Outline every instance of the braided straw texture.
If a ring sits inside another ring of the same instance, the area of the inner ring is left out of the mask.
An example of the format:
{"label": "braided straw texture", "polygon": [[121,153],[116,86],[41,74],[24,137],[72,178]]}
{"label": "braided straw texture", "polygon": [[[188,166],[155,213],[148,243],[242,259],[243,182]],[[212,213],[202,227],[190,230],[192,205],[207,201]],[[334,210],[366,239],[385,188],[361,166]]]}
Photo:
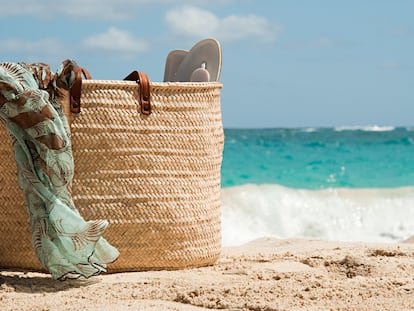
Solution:
{"label": "braided straw texture", "polygon": [[0,220],[0,268],[14,268],[33,269],[38,270],[43,269],[35,255],[31,242],[31,234],[30,230],[29,217],[24,201],[23,194],[18,185],[16,169],[16,164],[12,147],[12,141],[8,132],[2,123],[0,126]]}
{"label": "braided straw texture", "polygon": [[[121,252],[119,259],[108,267],[111,272],[157,269],[176,269],[209,265],[216,261],[221,252],[221,222],[220,173],[224,141],[220,105],[221,83],[151,83],[152,115],[146,116],[141,114],[139,104],[139,86],[133,81],[84,80],[82,86],[82,103],[81,114],[71,114],[73,154],[75,161],[75,174],[73,184],[73,198],[76,206],[85,219],[108,219],[110,223],[104,237]],[[0,231],[3,238],[0,244],[0,266],[41,269],[31,247],[27,213],[17,184],[15,168],[10,143],[5,141],[7,132],[1,127],[0,136],[0,152],[3,159],[10,159],[1,163],[0,214]]]}

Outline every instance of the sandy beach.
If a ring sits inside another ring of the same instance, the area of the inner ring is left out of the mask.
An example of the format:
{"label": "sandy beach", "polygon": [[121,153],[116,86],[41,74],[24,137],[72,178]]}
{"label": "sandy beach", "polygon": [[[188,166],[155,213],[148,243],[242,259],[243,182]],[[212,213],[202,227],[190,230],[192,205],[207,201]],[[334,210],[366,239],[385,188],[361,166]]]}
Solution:
{"label": "sandy beach", "polygon": [[412,240],[400,244],[355,243],[294,239],[281,240],[272,238],[262,238],[241,246],[224,248],[221,257],[215,265],[207,267],[176,271],[156,271],[107,274],[98,276],[85,280],[53,281],[48,274],[42,273],[4,270],[0,271],[0,310],[206,310],[210,309],[245,310],[414,310],[414,245]]}

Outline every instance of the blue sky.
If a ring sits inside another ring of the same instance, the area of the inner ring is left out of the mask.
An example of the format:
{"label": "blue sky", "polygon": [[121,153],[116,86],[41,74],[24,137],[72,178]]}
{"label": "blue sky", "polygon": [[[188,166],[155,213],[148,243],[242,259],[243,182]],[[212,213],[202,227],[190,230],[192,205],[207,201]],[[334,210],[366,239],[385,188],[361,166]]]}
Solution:
{"label": "blue sky", "polygon": [[214,36],[221,42],[223,53],[222,81],[224,85],[222,92],[223,123],[226,128],[342,126],[377,125],[414,126],[414,1],[356,0],[339,1],[329,0],[271,0],[267,1],[233,0],[52,0],[35,1],[29,0],[13,0],[2,3],[0,14],[0,58],[4,61],[46,62],[55,70],[64,59],[71,58],[88,68],[95,79],[121,79],[134,69],[145,71],[153,81],[162,81],[166,55],[172,49],[190,49],[198,40]]}

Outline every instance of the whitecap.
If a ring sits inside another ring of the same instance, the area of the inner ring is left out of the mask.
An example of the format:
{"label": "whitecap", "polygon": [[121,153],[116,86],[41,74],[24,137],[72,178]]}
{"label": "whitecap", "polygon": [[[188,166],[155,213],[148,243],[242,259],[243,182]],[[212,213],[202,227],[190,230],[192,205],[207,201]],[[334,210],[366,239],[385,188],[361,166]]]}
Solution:
{"label": "whitecap", "polygon": [[395,130],[395,127],[393,126],[387,126],[371,125],[367,125],[365,126],[338,126],[334,128],[336,132],[345,131],[355,131],[360,130],[358,131],[377,132],[391,131]]}
{"label": "whitecap", "polygon": [[371,188],[363,189],[333,188],[318,190],[292,189],[278,185],[259,185],[250,184],[222,189],[222,221],[223,245],[227,246],[243,244],[257,238],[267,236],[282,238],[305,238],[347,241],[378,242],[397,242],[406,239],[414,234],[414,187],[392,188]]}

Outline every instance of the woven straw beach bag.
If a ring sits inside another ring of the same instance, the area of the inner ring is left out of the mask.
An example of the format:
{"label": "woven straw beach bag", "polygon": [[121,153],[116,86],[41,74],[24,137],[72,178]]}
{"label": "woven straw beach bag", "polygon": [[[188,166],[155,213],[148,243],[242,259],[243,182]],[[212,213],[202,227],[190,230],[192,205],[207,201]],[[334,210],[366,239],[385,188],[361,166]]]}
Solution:
{"label": "woven straw beach bag", "polygon": [[[224,140],[220,104],[221,83],[150,82],[145,75],[135,72],[128,77],[135,81],[113,80],[84,80],[81,84],[81,108],[79,113],[67,112],[71,128],[75,173],[72,192],[75,205],[85,219],[107,219],[110,223],[104,237],[121,252],[119,259],[107,267],[110,272],[147,270],[154,269],[177,269],[210,265],[216,261],[221,252],[221,222],[220,173]],[[42,269],[33,251],[27,213],[22,194],[17,182],[15,162],[9,136],[3,125],[0,129],[0,203],[0,268]],[[80,110],[74,106],[71,111]]]}

